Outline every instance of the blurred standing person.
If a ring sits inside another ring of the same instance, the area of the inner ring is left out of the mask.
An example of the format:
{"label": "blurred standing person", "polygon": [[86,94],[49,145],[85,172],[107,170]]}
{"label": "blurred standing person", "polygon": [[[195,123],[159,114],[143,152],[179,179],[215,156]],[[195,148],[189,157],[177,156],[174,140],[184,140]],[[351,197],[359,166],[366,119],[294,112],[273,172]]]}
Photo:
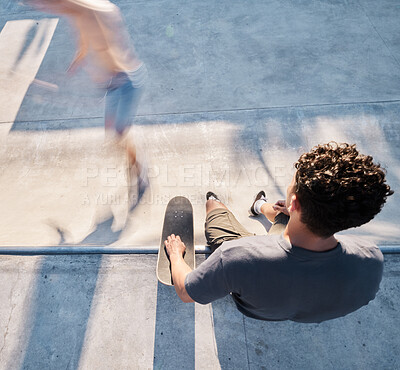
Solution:
{"label": "blurred standing person", "polygon": [[[133,181],[137,177],[137,203],[148,185],[147,169],[144,161],[138,161],[136,147],[132,139],[129,139],[127,134],[135,116],[140,98],[142,94],[147,75],[147,70],[145,65],[137,56],[119,8],[108,0],[26,0],[26,3],[40,10],[68,17],[78,32],[78,46],[76,54],[67,71],[71,75],[85,62],[88,72],[96,84],[106,91],[105,104],[105,125],[106,133],[116,137],[117,143],[125,148],[128,159],[128,179],[131,190]],[[129,194],[130,199],[133,194]]]}

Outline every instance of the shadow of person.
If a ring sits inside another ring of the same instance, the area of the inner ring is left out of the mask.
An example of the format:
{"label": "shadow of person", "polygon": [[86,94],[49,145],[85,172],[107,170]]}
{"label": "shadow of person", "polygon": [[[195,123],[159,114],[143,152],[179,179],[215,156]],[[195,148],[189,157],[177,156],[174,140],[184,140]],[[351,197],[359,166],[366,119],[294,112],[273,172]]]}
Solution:
{"label": "shadow of person", "polygon": [[264,215],[260,214],[261,215],[255,216],[250,215],[247,217],[258,222],[265,228],[266,233],[268,233],[272,225],[272,224]]}
{"label": "shadow of person", "polygon": [[195,308],[194,303],[183,303],[176,294],[174,288],[158,283],[157,292],[157,299],[154,350],[154,358],[153,369],[195,369]]}
{"label": "shadow of person", "polygon": [[[73,246],[102,245],[109,245],[117,241],[122,233],[123,229],[115,231],[112,230],[112,226],[114,222],[114,215],[101,222],[97,224],[95,230],[88,235],[81,241],[73,244]],[[59,245],[72,245],[66,242],[66,236],[70,233],[57,226],[52,226],[56,229],[60,236],[60,240]]]}

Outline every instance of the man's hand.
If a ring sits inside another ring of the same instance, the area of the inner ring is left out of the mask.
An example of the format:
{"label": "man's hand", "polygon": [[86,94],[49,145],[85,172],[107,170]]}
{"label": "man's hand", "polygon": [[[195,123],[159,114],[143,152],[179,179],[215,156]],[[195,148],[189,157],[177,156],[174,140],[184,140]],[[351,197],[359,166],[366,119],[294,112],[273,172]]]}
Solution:
{"label": "man's hand", "polygon": [[279,200],[273,205],[273,209],[276,211],[281,212],[289,216],[289,213],[286,206],[286,201],[284,200]]}
{"label": "man's hand", "polygon": [[182,259],[186,249],[186,248],[185,244],[181,241],[180,237],[173,234],[171,234],[164,242],[166,249],[168,255],[170,259],[173,258],[178,257],[182,257]]}
{"label": "man's hand", "polygon": [[170,260],[171,266],[171,270],[172,278],[174,285],[176,291],[181,300],[186,303],[190,302],[194,302],[192,298],[188,294],[185,287],[185,278],[192,270],[186,263],[183,258],[184,253],[186,248],[185,244],[181,241],[180,237],[173,234],[171,234],[164,242],[166,250]]}

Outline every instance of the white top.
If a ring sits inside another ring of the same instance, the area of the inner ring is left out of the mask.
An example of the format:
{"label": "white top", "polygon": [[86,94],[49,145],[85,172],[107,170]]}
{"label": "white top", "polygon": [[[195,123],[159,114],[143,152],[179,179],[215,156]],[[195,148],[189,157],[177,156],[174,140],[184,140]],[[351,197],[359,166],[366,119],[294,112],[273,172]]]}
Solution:
{"label": "white top", "polygon": [[41,3],[45,9],[55,13],[68,16],[76,28],[79,34],[79,50],[87,53],[87,62],[88,71],[94,80],[100,83],[107,81],[118,72],[137,70],[142,64],[135,52],[132,41],[126,27],[119,8],[108,0],[62,0],[50,1],[42,0]]}

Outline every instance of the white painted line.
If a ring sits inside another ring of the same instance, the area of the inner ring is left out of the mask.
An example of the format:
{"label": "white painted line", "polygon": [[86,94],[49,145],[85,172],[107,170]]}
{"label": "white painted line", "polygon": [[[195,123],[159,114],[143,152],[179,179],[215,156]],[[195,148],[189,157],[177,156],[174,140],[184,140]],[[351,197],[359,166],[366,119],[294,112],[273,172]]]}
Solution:
{"label": "white painted line", "polygon": [[[9,21],[6,23],[0,34],[0,123],[9,123],[10,128],[14,122],[27,91],[30,85],[34,80],[46,53],[58,23],[58,18],[48,18],[37,20],[29,19]],[[36,82],[40,81],[43,87],[54,89],[56,85],[37,80]]]}
{"label": "white painted line", "polygon": [[55,91],[59,90],[58,89],[58,85],[43,81],[35,78],[33,81],[33,84],[35,84],[48,90]]}

